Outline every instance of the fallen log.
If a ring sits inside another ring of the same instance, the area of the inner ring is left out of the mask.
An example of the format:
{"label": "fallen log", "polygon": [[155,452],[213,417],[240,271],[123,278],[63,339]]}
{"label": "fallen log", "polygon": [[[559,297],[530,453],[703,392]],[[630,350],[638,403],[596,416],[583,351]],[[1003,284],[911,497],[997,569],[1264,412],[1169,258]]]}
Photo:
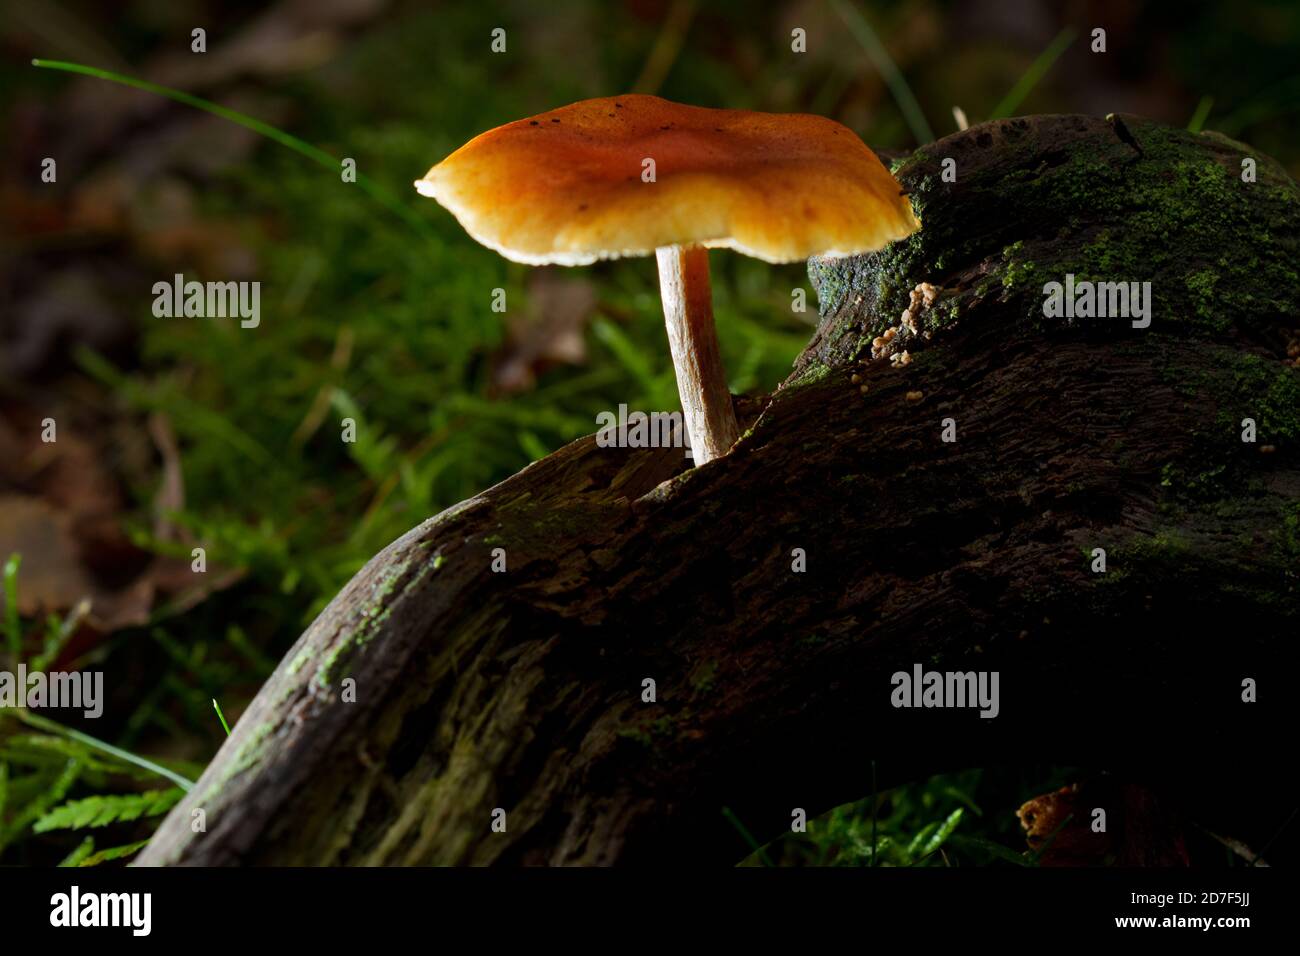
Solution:
{"label": "fallen log", "polygon": [[[585,437],[414,529],[372,559],[304,633],[257,696],[193,791],[174,809],[139,860],[143,864],[735,863],[747,850],[722,807],[764,841],[788,829],[794,807],[818,814],[879,787],[954,767],[1013,761],[1087,764],[1203,796],[1212,809],[1228,806],[1212,780],[1231,781],[1262,806],[1281,770],[1272,744],[1290,705],[1300,607],[1300,376],[1286,350],[1300,335],[1300,189],[1273,160],[1213,133],[1192,134],[1131,117],[1044,116],[986,123],[928,145],[895,166],[923,222],[921,233],[869,257],[809,262],[822,322],[789,378],[771,395],[737,400],[743,437],[727,456],[690,470],[679,449],[608,449]],[[999,673],[997,716],[966,708],[895,707],[896,673]],[[1149,319],[1044,316],[1046,284],[1150,281]],[[936,290],[900,322],[921,282]]]}

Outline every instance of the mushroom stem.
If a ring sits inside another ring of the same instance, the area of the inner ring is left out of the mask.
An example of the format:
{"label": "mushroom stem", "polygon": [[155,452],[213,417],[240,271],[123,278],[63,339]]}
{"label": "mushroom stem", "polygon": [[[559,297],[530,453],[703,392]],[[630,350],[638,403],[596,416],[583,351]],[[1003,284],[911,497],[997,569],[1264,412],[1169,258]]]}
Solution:
{"label": "mushroom stem", "polygon": [[699,465],[724,455],[738,438],[739,431],[719,352],[712,310],[708,252],[703,246],[692,244],[660,247],[656,251],[665,320],[683,413],[695,463]]}

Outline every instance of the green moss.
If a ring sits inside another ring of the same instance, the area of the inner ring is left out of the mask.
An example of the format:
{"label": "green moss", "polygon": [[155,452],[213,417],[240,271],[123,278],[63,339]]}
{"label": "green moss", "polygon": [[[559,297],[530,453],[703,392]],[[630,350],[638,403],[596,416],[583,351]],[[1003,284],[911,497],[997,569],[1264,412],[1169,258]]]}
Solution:
{"label": "green moss", "polygon": [[1139,574],[1153,578],[1169,573],[1185,573],[1187,566],[1187,559],[1195,552],[1192,541],[1185,531],[1175,528],[1158,531],[1149,535],[1135,536],[1109,552],[1107,574],[1097,576],[1102,579],[1117,580],[1114,573]]}
{"label": "green moss", "polygon": [[1283,521],[1267,554],[1260,551],[1254,538],[1240,536],[1233,545],[1216,549],[1204,538],[1194,540],[1187,532],[1176,528],[1163,529],[1153,534],[1134,537],[1113,549],[1107,574],[1097,576],[1097,597],[1103,600],[1107,586],[1126,580],[1125,594],[1150,589],[1195,596],[1200,601],[1212,605],[1219,596],[1252,605],[1266,618],[1279,623],[1300,617],[1300,601],[1295,560],[1300,553],[1300,516],[1293,511]]}
{"label": "green moss", "polygon": [[1024,242],[1022,240],[1004,248],[1002,255],[1003,263],[1002,284],[1005,289],[1013,290],[1019,287],[1035,286],[1040,289],[1046,280],[1038,274],[1037,265],[1023,253]]}
{"label": "green moss", "polygon": [[824,316],[838,311],[847,287],[846,275],[838,263],[830,260],[813,257],[808,260],[808,271],[811,282],[818,296],[820,314]]}
{"label": "green moss", "polygon": [[694,666],[688,676],[689,683],[698,694],[707,693],[714,685],[718,669],[716,662],[712,661],[702,661]]}
{"label": "green moss", "polygon": [[651,720],[643,720],[634,726],[622,728],[616,732],[618,736],[635,742],[648,749],[653,749],[659,739],[676,739],[680,733],[680,725],[693,717],[692,709],[684,707],[666,714],[663,713]]}
{"label": "green moss", "polygon": [[204,808],[235,777],[259,764],[266,752],[266,747],[277,720],[272,717],[241,737],[238,747],[233,756],[224,766],[223,772],[206,787],[189,805],[198,808]]}
{"label": "green moss", "polygon": [[1217,407],[1213,427],[1216,434],[1239,444],[1243,419],[1250,418],[1256,422],[1257,444],[1275,444],[1300,440],[1300,374],[1281,360],[1225,346],[1209,346],[1217,366],[1223,372],[1205,374],[1190,382],[1185,395],[1206,399]]}
{"label": "green moss", "polygon": [[[1152,282],[1152,334],[1179,334],[1219,340],[1228,328],[1263,328],[1300,312],[1300,242],[1300,189],[1276,163],[1222,137],[1202,136],[1137,119],[1124,120],[1143,153],[1102,131],[1086,144],[1053,152],[1040,145],[1033,124],[997,144],[1004,164],[972,173],[955,187],[938,180],[939,158],[920,153],[895,167],[924,225],[921,231],[865,258],[810,263],[810,275],[832,327],[824,330],[831,364],[849,362],[907,306],[908,292],[923,280],[950,288],[939,309],[926,311],[924,322],[938,328],[952,323],[949,299],[963,311],[994,295],[1000,303],[999,321],[1017,317],[1034,328],[1057,333],[1066,327],[1042,316],[1043,285],[1071,273],[1079,280]],[[1240,160],[1247,154],[1258,160],[1258,182],[1240,180]],[[1117,336],[1134,334],[1126,323],[1093,323],[1091,327]],[[862,302],[846,309],[849,294]]]}
{"label": "green moss", "polygon": [[1172,463],[1165,463],[1161,475],[1161,486],[1180,495],[1185,495],[1200,500],[1221,499],[1228,491],[1228,485],[1226,481],[1228,466],[1225,462],[1188,472],[1183,466]]}
{"label": "green moss", "polygon": [[673,728],[676,722],[676,717],[663,716],[656,719],[651,726],[652,732],[654,736],[663,737],[667,737],[673,734]]}
{"label": "green moss", "polygon": [[1197,315],[1203,319],[1213,321],[1215,314],[1215,305],[1214,290],[1219,278],[1218,273],[1207,269],[1188,276],[1185,281],[1189,292],[1193,299],[1193,307]]}
{"label": "green moss", "polygon": [[523,495],[498,507],[498,513],[504,525],[510,529],[509,539],[513,556],[534,552],[534,543],[540,543],[547,548],[554,540],[581,540],[591,529],[591,511],[589,506],[564,506],[547,499],[536,499],[530,495]]}
{"label": "green moss", "polygon": [[315,649],[309,644],[301,649],[295,656],[291,662],[288,669],[288,673],[292,675],[296,674],[311,658],[315,654]]}
{"label": "green moss", "polygon": [[811,387],[826,381],[832,371],[829,366],[818,362],[811,362],[802,369],[785,384],[784,389]]}
{"label": "green moss", "polygon": [[654,740],[649,731],[643,728],[637,727],[635,728],[623,728],[616,732],[618,737],[630,740],[648,749],[653,748],[654,744]]}
{"label": "green moss", "polygon": [[[1161,353],[1154,356],[1161,379],[1186,399],[1197,402],[1203,412],[1192,432],[1192,442],[1183,456],[1162,466],[1161,483],[1167,494],[1166,502],[1211,506],[1223,515],[1243,497],[1252,494],[1262,480],[1260,445],[1284,446],[1300,439],[1300,374],[1276,358],[1264,356],[1233,346],[1211,344],[1202,346],[1211,362],[1196,371],[1175,354]],[[1255,420],[1256,441],[1253,445],[1242,441],[1243,419]]]}
{"label": "green moss", "polygon": [[396,563],[387,569],[378,584],[368,596],[366,603],[358,613],[360,620],[350,633],[341,637],[321,660],[313,677],[313,683],[320,689],[332,687],[343,673],[371,641],[398,604],[398,599],[392,596],[399,590],[409,590],[415,587],[442,562],[436,556],[433,561],[409,561]]}
{"label": "green moss", "polygon": [[1300,502],[1296,502],[1284,513],[1274,540],[1276,553],[1287,565],[1292,578],[1300,577]]}

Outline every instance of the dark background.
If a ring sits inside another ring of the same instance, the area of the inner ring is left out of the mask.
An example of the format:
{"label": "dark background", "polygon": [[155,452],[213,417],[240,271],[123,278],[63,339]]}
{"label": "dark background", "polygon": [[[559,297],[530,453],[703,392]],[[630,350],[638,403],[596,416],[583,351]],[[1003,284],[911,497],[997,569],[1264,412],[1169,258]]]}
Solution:
{"label": "dark background", "polygon": [[[966,2],[539,2],[435,4],[381,0],[288,0],[267,4],[155,0],[133,3],[7,3],[0,24],[4,159],[0,171],[0,558],[22,554],[9,580],[22,621],[6,629],[26,658],[104,670],[110,700],[101,721],[62,721],[195,778],[223,737],[213,698],[232,723],[301,629],[367,559],[403,531],[594,428],[595,414],[610,407],[677,408],[653,267],[637,259],[576,270],[524,268],[479,246],[410,183],[461,143],[490,127],[582,98],[637,90],[704,106],[821,113],[842,121],[878,150],[905,150],[956,130],[955,106],[974,123],[1010,113],[1127,111],[1238,137],[1300,172],[1300,5],[1292,3]],[[0,711],[0,863],[52,863],[147,838],[156,807],[134,823],[113,798],[156,787],[158,775]],[[1075,774],[1051,764],[949,773],[877,799],[877,826],[898,848],[881,862],[989,862],[1024,850],[1013,809]],[[815,312],[791,312],[791,290],[809,287],[804,268],[715,255],[713,298],[732,391],[767,391],[781,381],[815,326]],[[89,64],[194,94],[265,122],[338,158],[352,157],[390,204],[263,135],[158,95],[29,65],[33,56]],[[192,279],[261,281],[261,326],[242,330],[235,321],[153,317],[151,287],[179,272]],[[863,863],[870,855],[867,800],[835,812],[816,838],[772,849],[775,861]],[[70,799],[110,800],[57,827],[39,822]],[[919,854],[926,842],[960,810],[947,855]],[[209,568],[196,588],[189,555],[204,546]],[[1233,855],[1207,841],[1198,860],[1230,864]],[[507,313],[490,311],[491,289],[507,290]],[[190,52],[193,28],[206,29],[207,53]],[[58,442],[39,441],[44,418],[57,421]],[[340,441],[342,418],[357,421],[357,442]],[[490,52],[493,28],[506,29],[507,52]],[[40,181],[43,158],[57,160],[57,182]],[[1090,52],[1094,27],[1106,29],[1106,53]],[[807,52],[791,52],[792,29],[806,30]],[[887,63],[868,52],[874,36],[887,52]]]}

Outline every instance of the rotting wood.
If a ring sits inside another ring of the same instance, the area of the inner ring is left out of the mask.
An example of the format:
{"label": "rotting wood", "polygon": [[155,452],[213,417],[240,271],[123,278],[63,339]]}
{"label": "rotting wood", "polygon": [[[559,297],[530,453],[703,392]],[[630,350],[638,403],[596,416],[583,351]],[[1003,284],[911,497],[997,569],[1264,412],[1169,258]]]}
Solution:
{"label": "rotting wood", "polygon": [[[679,449],[599,449],[588,436],[413,530],[368,563],[287,654],[188,798],[177,805],[139,861],[146,864],[734,863],[747,849],[720,811],[725,805],[763,840],[787,830],[793,806],[814,814],[868,793],[874,759],[881,787],[943,769],[1000,762],[1089,763],[1181,788],[1191,778],[1212,807],[1230,785],[1266,802],[1283,689],[1275,685],[1254,709],[1239,705],[1241,676],[1293,674],[1300,609],[1300,373],[1282,361],[1300,326],[1300,190],[1273,162],[1215,134],[1196,135],[1124,117],[1140,156],[1102,119],[1061,115],[986,123],[922,148],[897,170],[923,218],[923,232],[872,257],[810,263],[823,321],[788,381],[771,396],[737,401],[743,436],[730,455],[688,471]],[[1153,282],[1153,323],[1052,324],[1041,316],[1041,285],[1065,274]],[[1000,715],[890,709],[890,675],[919,663],[930,669],[1000,669]],[[941,290],[902,366],[864,361],[923,280]],[[1239,440],[1242,418],[1253,416],[1272,455]],[[1243,184],[1235,172],[1246,154],[1258,160],[1258,182]],[[657,680],[658,704],[640,703],[642,678]],[[1092,573],[1092,548],[1107,549],[1107,573]],[[807,572],[791,573],[791,549],[806,549]],[[356,680],[357,703],[340,702],[342,679]],[[957,159],[957,183],[942,182],[941,160]],[[207,832],[191,832],[192,808],[205,809]],[[957,442],[941,442],[942,419],[956,420]],[[508,811],[505,834],[490,829],[495,807]],[[491,572],[493,548],[504,548],[508,571]]]}

